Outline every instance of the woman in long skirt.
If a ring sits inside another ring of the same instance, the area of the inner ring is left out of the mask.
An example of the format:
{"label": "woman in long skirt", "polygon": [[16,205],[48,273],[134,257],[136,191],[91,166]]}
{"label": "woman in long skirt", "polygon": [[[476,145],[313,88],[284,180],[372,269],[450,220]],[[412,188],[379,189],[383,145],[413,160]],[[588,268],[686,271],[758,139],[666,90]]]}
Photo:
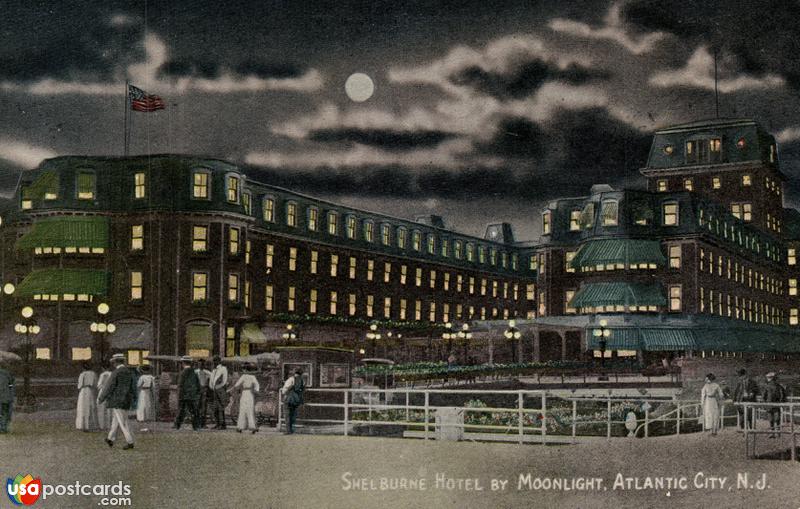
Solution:
{"label": "woman in long skirt", "polygon": [[715,375],[708,374],[705,380],[705,384],[701,391],[701,398],[703,413],[703,429],[711,432],[712,435],[716,435],[719,429],[720,421],[720,413],[722,398],[722,391],[719,385],[715,381]]}
{"label": "woman in long skirt", "polygon": [[254,367],[248,367],[245,373],[239,378],[234,386],[234,390],[238,388],[241,392],[237,425],[237,432],[242,432],[250,429],[254,433],[258,432],[258,428],[255,416],[255,394],[260,391],[260,385],[253,373]]}
{"label": "woman in long skirt", "polygon": [[155,380],[153,376],[150,372],[149,366],[145,365],[139,368],[142,373],[137,382],[138,396],[137,407],[137,421],[141,423],[155,420],[155,407],[156,393]]}
{"label": "woman in long skirt", "polygon": [[97,376],[88,363],[84,363],[83,366],[84,371],[80,374],[77,386],[79,391],[76,416],[76,429],[84,431],[93,431],[98,429],[97,408],[96,404],[97,394]]}
{"label": "woman in long skirt", "polygon": [[[109,429],[111,425],[111,410],[107,408],[105,401],[97,403],[97,409],[98,425],[101,430]],[[102,373],[99,376],[97,384],[97,394],[99,395],[103,390],[111,375],[111,373],[108,364],[104,364]]]}

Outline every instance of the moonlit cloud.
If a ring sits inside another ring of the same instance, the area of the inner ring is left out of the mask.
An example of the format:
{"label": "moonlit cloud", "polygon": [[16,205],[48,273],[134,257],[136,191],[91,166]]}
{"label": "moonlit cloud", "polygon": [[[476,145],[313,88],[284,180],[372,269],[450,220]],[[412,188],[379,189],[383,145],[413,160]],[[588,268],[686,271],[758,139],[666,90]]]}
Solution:
{"label": "moonlit cloud", "polygon": [[791,126],[783,129],[776,134],[776,140],[780,143],[788,143],[798,141],[800,140],[800,126]]}
{"label": "moonlit cloud", "polygon": [[[169,59],[169,49],[163,40],[157,34],[151,33],[146,35],[142,42],[145,52],[145,59],[130,65],[125,70],[117,73],[125,76],[133,83],[151,93],[160,94],[181,94],[191,91],[221,94],[243,92],[276,91],[313,92],[321,89],[325,83],[322,75],[316,69],[309,69],[302,76],[286,78],[266,78],[253,75],[236,75],[228,70],[215,78],[183,77],[171,80],[161,78],[157,72]],[[0,89],[10,91],[21,91],[36,95],[81,95],[100,96],[121,95],[125,93],[124,78],[120,78],[118,83],[74,80],[68,81],[49,78],[44,78],[31,83],[20,83],[9,81],[0,83]]]}
{"label": "moonlit cloud", "polygon": [[548,23],[549,28],[557,32],[580,38],[612,41],[622,46],[632,54],[640,55],[651,51],[657,43],[665,38],[666,34],[662,32],[647,33],[637,38],[629,34],[621,18],[621,4],[617,3],[611,6],[604,20],[604,25],[598,28],[594,28],[586,23],[564,18],[555,18]]}
{"label": "moonlit cloud", "polygon": [[0,159],[2,159],[27,169],[37,167],[44,159],[56,157],[56,153],[46,148],[34,146],[27,143],[15,140],[4,139],[0,139]]}
{"label": "moonlit cloud", "polygon": [[[649,83],[656,87],[685,87],[698,88],[713,91],[715,87],[714,80],[714,58],[706,46],[701,46],[696,49],[683,68],[666,71],[657,72],[649,79]],[[782,87],[786,81],[780,76],[773,74],[766,74],[762,77],[755,77],[743,74],[732,76],[728,73],[729,77],[718,79],[718,90],[722,93],[730,93],[745,90],[761,90]]]}

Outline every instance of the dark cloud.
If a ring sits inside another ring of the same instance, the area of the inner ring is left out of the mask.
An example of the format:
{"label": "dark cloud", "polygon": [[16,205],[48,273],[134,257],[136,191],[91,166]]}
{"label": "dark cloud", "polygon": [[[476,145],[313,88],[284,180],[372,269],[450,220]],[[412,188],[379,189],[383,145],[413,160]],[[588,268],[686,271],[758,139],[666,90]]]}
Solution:
{"label": "dark cloud", "polygon": [[388,150],[409,150],[419,148],[428,148],[433,147],[454,136],[453,134],[435,130],[407,131],[396,131],[384,129],[372,129],[340,128],[338,129],[326,129],[316,130],[309,133],[308,139],[319,142],[335,142],[356,143],[374,146]]}
{"label": "dark cloud", "polygon": [[302,76],[306,69],[300,66],[290,63],[263,62],[251,60],[242,61],[231,68],[227,64],[212,60],[201,58],[188,57],[181,59],[174,59],[167,62],[158,69],[159,76],[166,78],[197,77],[209,79],[217,78],[224,72],[231,72],[236,75],[241,76],[254,75],[263,79],[283,79],[296,78]]}
{"label": "dark cloud", "polygon": [[486,154],[519,158],[519,157],[536,158],[542,156],[546,144],[545,133],[538,125],[527,119],[521,118],[509,118],[499,122],[494,137],[488,142],[479,144],[479,150]]}
{"label": "dark cloud", "polygon": [[448,80],[457,85],[470,87],[484,94],[503,99],[520,99],[531,95],[543,85],[547,80],[557,80],[576,85],[584,84],[589,81],[607,79],[610,75],[605,71],[589,69],[574,63],[563,69],[542,60],[534,60],[522,63],[509,73],[501,73],[488,71],[478,66],[470,66],[450,76]]}
{"label": "dark cloud", "polygon": [[800,52],[800,24],[794,21],[800,19],[800,2],[780,0],[743,0],[733,3],[720,0],[691,0],[681,3],[680,7],[656,0],[635,0],[623,6],[623,15],[628,22],[645,30],[659,30],[671,32],[682,38],[681,45],[690,47],[700,44],[707,44],[721,50],[721,55],[734,57],[738,68],[750,74],[759,75],[774,73],[785,77],[788,84],[800,91],[800,59],[795,58]]}

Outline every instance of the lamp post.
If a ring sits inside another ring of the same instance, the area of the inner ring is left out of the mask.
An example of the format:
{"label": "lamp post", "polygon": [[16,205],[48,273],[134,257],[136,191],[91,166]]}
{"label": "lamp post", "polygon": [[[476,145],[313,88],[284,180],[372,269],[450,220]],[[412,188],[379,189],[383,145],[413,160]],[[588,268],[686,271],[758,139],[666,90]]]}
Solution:
{"label": "lamp post", "polygon": [[101,303],[97,306],[97,310],[99,317],[97,321],[91,323],[90,327],[90,331],[95,334],[96,340],[96,349],[99,353],[99,359],[102,365],[107,361],[107,335],[115,332],[116,328],[115,324],[107,322],[106,316],[110,310],[109,304]]}
{"label": "lamp post", "polygon": [[[605,364],[605,355],[607,344],[608,339],[611,335],[611,330],[607,328],[607,322],[605,319],[601,319],[599,322],[600,327],[593,330],[593,334],[598,340],[599,345],[601,354],[601,369],[604,370]],[[604,374],[603,376],[599,377],[600,380],[607,379]]]}
{"label": "lamp post", "polygon": [[40,333],[40,328],[33,318],[34,311],[29,305],[21,309],[22,320],[15,325],[15,332],[23,335],[25,340],[24,351],[24,359],[23,387],[22,394],[19,399],[19,405],[29,411],[35,403],[35,400],[30,389],[31,364],[32,360],[32,347],[31,336]]}
{"label": "lamp post", "polygon": [[293,342],[298,338],[298,334],[294,328],[293,324],[290,323],[286,325],[286,332],[282,333],[282,338],[284,339],[287,345],[291,344]]}
{"label": "lamp post", "polygon": [[442,338],[445,343],[446,347],[444,354],[445,359],[449,361],[449,357],[452,347],[452,340],[455,339],[457,334],[452,331],[453,324],[451,322],[447,322],[444,324],[445,330],[442,334]]}
{"label": "lamp post", "polygon": [[470,332],[468,323],[463,323],[461,329],[455,334],[462,343],[463,347],[464,359],[464,365],[468,364],[468,349],[470,341],[472,337],[472,333]]}
{"label": "lamp post", "polygon": [[371,345],[371,352],[372,357],[376,357],[377,342],[381,340],[382,335],[378,330],[378,325],[374,323],[369,325],[369,330],[366,334],[366,339]]}
{"label": "lamp post", "polygon": [[514,319],[509,321],[509,326],[504,333],[504,337],[511,342],[512,348],[512,363],[517,363],[517,344],[520,340],[523,334],[515,327],[515,323]]}

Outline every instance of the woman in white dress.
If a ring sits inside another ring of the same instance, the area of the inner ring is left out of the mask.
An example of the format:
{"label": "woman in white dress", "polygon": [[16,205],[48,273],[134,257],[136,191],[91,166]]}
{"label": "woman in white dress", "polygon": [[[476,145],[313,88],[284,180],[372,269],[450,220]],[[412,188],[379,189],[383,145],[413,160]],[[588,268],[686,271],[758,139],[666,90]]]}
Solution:
{"label": "woman in white dress", "polygon": [[[107,408],[105,401],[97,403],[97,409],[98,425],[101,430],[109,429],[111,424],[111,410]],[[99,376],[97,384],[97,395],[101,394],[111,375],[111,372],[107,363],[103,368],[102,372]]]}
{"label": "woman in white dress", "polygon": [[76,429],[81,430],[86,432],[98,429],[97,408],[96,404],[97,392],[97,376],[88,363],[83,363],[83,370],[78,379],[77,387],[79,391],[76,416]]}
{"label": "woman in white dress", "polygon": [[250,430],[254,433],[258,432],[258,427],[255,416],[255,396],[260,390],[260,385],[253,373],[256,370],[252,367],[248,367],[245,373],[240,376],[233,388],[234,390],[239,389],[241,393],[239,400],[239,409],[237,425],[237,432],[241,433],[242,431]]}
{"label": "woman in white dress", "polygon": [[137,413],[137,420],[139,423],[155,420],[155,404],[156,396],[155,378],[150,372],[149,366],[144,365],[139,368],[141,373],[137,386],[138,392]]}
{"label": "woman in white dress", "polygon": [[721,388],[715,381],[715,375],[708,374],[705,380],[705,384],[701,391],[701,398],[703,413],[703,429],[711,432],[712,435],[716,435],[719,429],[720,421],[720,414],[721,404],[723,397]]}

